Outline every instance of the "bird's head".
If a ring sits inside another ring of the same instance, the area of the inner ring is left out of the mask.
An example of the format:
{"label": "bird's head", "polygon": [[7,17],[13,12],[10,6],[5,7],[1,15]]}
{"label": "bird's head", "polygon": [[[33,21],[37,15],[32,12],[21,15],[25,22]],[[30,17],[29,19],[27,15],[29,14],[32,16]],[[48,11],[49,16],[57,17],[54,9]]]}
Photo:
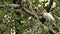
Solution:
{"label": "bird's head", "polygon": [[47,13],[47,11],[45,10],[43,10],[43,13]]}
{"label": "bird's head", "polygon": [[42,14],[47,13],[47,11],[45,10],[43,10]]}

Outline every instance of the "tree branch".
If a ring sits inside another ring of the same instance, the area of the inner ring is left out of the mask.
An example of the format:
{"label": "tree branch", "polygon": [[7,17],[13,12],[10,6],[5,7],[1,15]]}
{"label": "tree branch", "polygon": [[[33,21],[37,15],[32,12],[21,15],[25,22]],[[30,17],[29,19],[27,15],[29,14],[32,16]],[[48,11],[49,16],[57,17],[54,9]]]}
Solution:
{"label": "tree branch", "polygon": [[47,10],[48,13],[53,3],[53,0],[50,0],[48,7],[46,10]]}

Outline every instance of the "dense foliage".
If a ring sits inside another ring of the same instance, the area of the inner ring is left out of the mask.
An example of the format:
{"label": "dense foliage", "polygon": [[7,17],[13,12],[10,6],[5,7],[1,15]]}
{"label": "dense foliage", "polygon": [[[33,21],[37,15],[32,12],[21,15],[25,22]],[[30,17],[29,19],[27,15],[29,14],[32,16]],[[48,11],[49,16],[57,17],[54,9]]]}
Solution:
{"label": "dense foliage", "polygon": [[[4,6],[4,8],[3,7],[0,7],[0,34],[4,34],[5,33],[5,34],[11,34],[11,32],[14,33],[14,30],[15,30],[15,34],[16,32],[20,34],[46,34],[47,33],[47,34],[50,34],[50,32],[47,32],[48,31],[48,29],[52,25],[48,23],[46,20],[45,25],[47,25],[43,27],[43,26],[40,25],[40,22],[37,19],[35,19],[36,18],[26,13],[21,8],[12,8],[8,6],[8,4],[13,4],[13,1],[12,0],[3,0],[4,1],[0,0],[0,5]],[[50,12],[54,17],[55,18],[55,22],[57,24],[57,26],[59,26],[60,27],[60,1],[59,0],[54,0],[53,3],[52,7],[51,7]],[[47,6],[49,2],[49,0],[46,0],[44,1],[44,0],[32,0],[32,4],[37,7],[36,9],[38,9],[38,10],[34,11],[39,17],[42,17],[41,15],[42,15],[42,12],[44,9],[47,9],[48,6]],[[21,1],[22,4],[27,10],[30,10],[28,12],[30,11],[30,12],[33,12],[31,11],[31,7],[29,7],[30,4],[29,3],[27,0],[23,0]],[[32,7],[35,8],[35,7]],[[46,26],[48,26],[46,27]],[[49,27],[47,28],[47,27]],[[12,31],[11,31],[12,30]]]}

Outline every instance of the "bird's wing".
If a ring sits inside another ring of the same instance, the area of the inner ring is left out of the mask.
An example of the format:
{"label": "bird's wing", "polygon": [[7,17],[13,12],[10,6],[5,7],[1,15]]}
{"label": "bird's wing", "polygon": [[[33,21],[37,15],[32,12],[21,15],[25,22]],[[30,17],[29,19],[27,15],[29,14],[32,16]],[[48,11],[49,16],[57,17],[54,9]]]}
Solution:
{"label": "bird's wing", "polygon": [[55,21],[54,17],[49,13],[47,13],[47,15],[49,18],[49,20]]}
{"label": "bird's wing", "polygon": [[46,13],[44,13],[43,16],[46,20],[49,20],[48,14]]}

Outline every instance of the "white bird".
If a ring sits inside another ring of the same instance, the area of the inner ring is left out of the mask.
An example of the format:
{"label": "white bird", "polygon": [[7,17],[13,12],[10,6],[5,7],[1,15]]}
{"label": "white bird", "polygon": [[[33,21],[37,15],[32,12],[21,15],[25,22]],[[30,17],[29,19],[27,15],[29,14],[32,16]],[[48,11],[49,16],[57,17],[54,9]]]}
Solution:
{"label": "white bird", "polygon": [[49,23],[50,21],[50,23],[55,21],[54,17],[49,13],[48,14],[46,10],[44,10],[43,12],[43,16]]}

